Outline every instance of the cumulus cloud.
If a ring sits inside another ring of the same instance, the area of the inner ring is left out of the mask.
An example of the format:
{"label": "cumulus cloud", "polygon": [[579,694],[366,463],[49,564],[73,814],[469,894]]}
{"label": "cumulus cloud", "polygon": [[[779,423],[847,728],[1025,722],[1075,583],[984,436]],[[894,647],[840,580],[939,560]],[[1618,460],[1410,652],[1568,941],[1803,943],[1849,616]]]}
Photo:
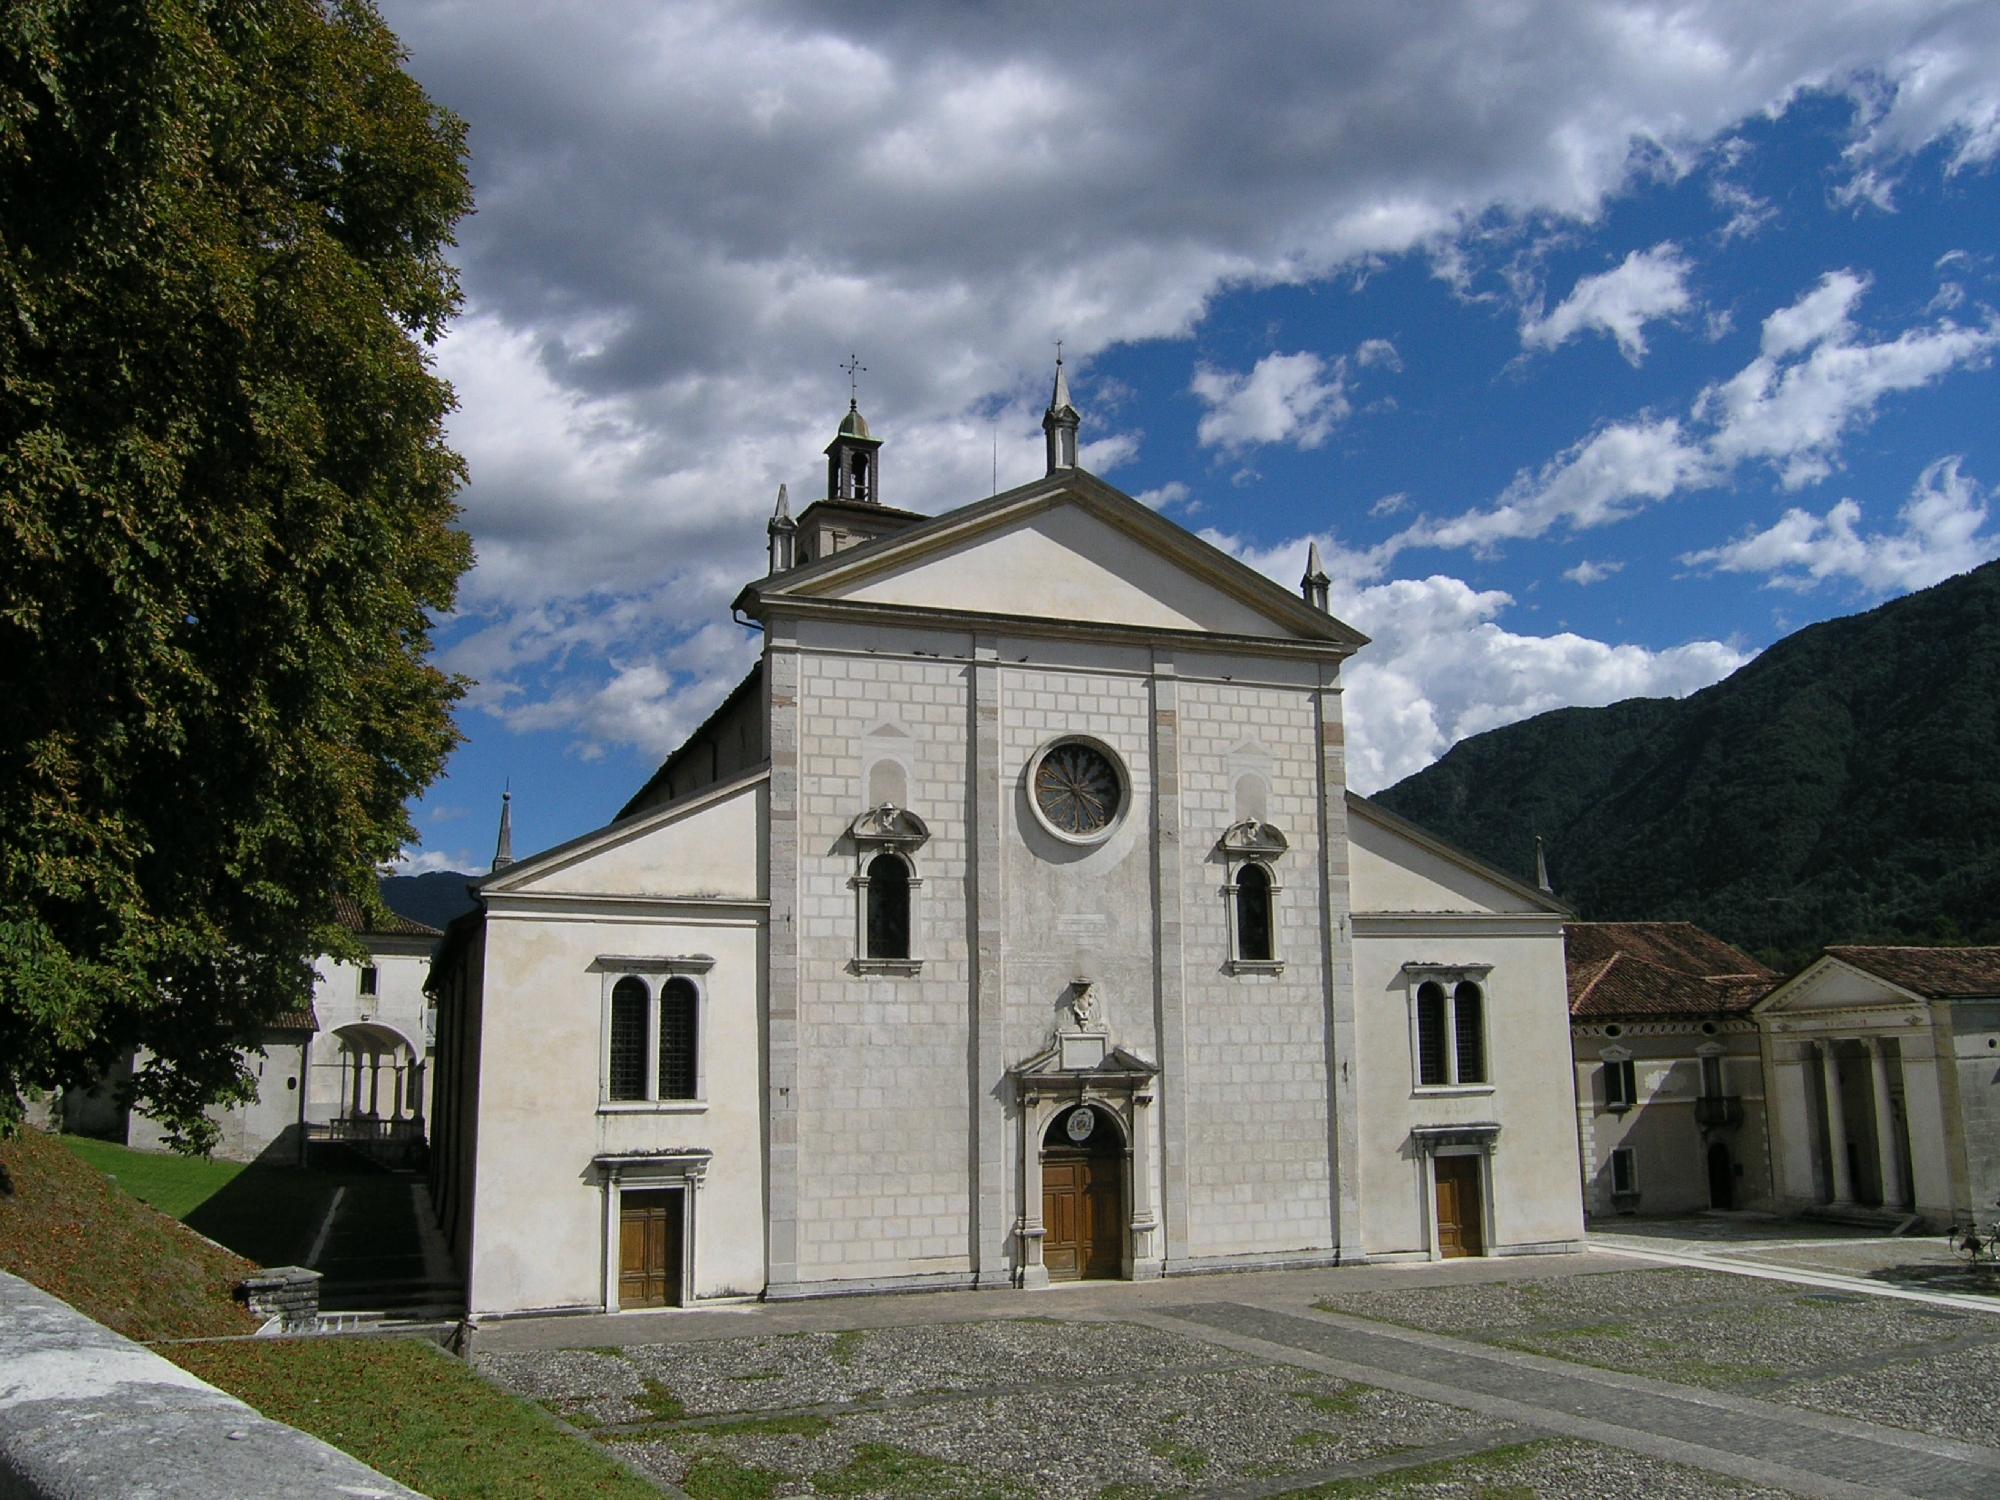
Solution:
{"label": "cumulus cloud", "polygon": [[1234,450],[1258,444],[1285,443],[1304,449],[1317,448],[1352,409],[1346,390],[1345,360],[1330,363],[1310,352],[1266,355],[1247,373],[1232,373],[1205,366],[1198,369],[1190,386],[1193,392],[1208,408],[1197,427],[1200,444]]}
{"label": "cumulus cloud", "polygon": [[1683,563],[1723,572],[1765,574],[1767,586],[1806,590],[1832,580],[1847,580],[1874,596],[1923,588],[2000,556],[2000,537],[1985,529],[1989,498],[1962,469],[1962,457],[1953,456],[1935,461],[1924,470],[1898,513],[1899,528],[1865,535],[1861,529],[1862,505],[1845,497],[1821,516],[1793,507],[1773,526],[1717,547],[1683,554]]}
{"label": "cumulus cloud", "polygon": [[1580,586],[1588,586],[1601,581],[1623,570],[1625,564],[1621,561],[1610,561],[1602,562],[1584,559],[1562,573],[1564,578]]}
{"label": "cumulus cloud", "polygon": [[[837,362],[857,345],[869,366],[862,406],[896,445],[885,498],[921,510],[987,492],[998,433],[1001,488],[1037,474],[1049,339],[1061,335],[1080,363],[1114,344],[1190,335],[1217,294],[1240,288],[1307,285],[1402,254],[1462,267],[1462,242],[1494,220],[1587,222],[1634,180],[1689,160],[1739,121],[1820,88],[1864,100],[1851,168],[1883,195],[1913,153],[1942,141],[1956,170],[1992,159],[2000,41],[1990,6],[1846,7],[1803,23],[1787,6],[1670,7],[1570,0],[1433,12],[1364,4],[1162,12],[1132,0],[1075,11],[1059,28],[1027,24],[1006,8],[691,1],[666,7],[387,0],[383,8],[432,94],[468,119],[479,212],[462,227],[461,261],[472,310],[440,351],[463,400],[453,431],[474,476],[463,500],[481,559],[464,592],[473,630],[534,646],[545,634],[507,618],[545,610],[577,627],[539,661],[594,673],[606,693],[659,638],[715,619],[762,554],[762,525],[779,482],[812,496],[820,449],[846,397]],[[1210,412],[1217,445],[1323,441],[1341,400],[1325,367],[1255,408],[1248,371],[1233,417]],[[525,659],[487,701],[556,700]],[[646,617],[645,640],[590,634],[580,617],[622,610]],[[608,709],[564,679],[571,711],[596,725]]]}
{"label": "cumulus cloud", "polygon": [[1686,313],[1694,302],[1686,282],[1693,268],[1673,242],[1664,242],[1648,250],[1631,252],[1617,268],[1580,279],[1567,297],[1545,316],[1525,318],[1520,329],[1523,346],[1532,349],[1554,349],[1583,331],[1595,329],[1611,335],[1628,362],[1639,365],[1647,349],[1643,331],[1646,323]]}

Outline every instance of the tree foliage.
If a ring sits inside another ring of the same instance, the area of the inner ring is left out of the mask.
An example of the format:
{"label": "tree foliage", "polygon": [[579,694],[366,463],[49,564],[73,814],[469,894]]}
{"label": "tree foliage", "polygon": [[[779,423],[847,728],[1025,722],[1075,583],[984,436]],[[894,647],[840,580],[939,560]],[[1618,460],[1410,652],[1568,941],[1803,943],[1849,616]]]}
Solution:
{"label": "tree foliage", "polygon": [[463,465],[442,439],[451,394],[427,354],[460,298],[446,251],[470,202],[462,125],[403,73],[401,48],[366,0],[13,0],[0,10],[0,1048],[0,1112],[25,1088],[69,1084],[134,1045],[154,1055],[135,1082],[136,1101],[201,1146],[205,1103],[246,1096],[250,1085],[231,1044],[309,997],[312,955],[349,946],[331,914],[336,890],[374,904],[373,869],[410,836],[404,800],[434,777],[456,738],[449,715],[459,687],[427,662],[432,616],[450,608],[470,547],[452,524]]}
{"label": "tree foliage", "polygon": [[1722,683],[1682,700],[1634,700],[1600,709],[1564,709],[1464,741],[1438,763],[1381,794],[1383,804],[1503,868],[1530,875],[1535,834],[1545,837],[1556,892],[1590,919],[1687,919],[1785,968],[1831,942],[2000,942],[2000,564],[1992,564],[1864,614],[1822,623],[1782,640]]}

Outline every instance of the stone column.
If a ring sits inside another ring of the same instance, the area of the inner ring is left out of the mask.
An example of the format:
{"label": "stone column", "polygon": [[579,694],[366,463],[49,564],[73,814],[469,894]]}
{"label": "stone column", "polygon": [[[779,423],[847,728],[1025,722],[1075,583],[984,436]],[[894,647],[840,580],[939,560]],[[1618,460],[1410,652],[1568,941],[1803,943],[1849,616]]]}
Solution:
{"label": "stone column", "polygon": [[1833,1204],[1853,1204],[1853,1188],[1846,1154],[1847,1142],[1844,1112],[1834,1040],[1828,1039],[1820,1043],[1820,1064],[1825,1094],[1831,1197]]}
{"label": "stone column", "polygon": [[1042,1254],[1046,1228],[1042,1216],[1041,1140],[1052,1110],[1047,1101],[1036,1095],[1022,1097],[1020,1105],[1023,1199],[1018,1220],[1018,1286],[1031,1289],[1048,1286],[1050,1280]]}
{"label": "stone column", "polygon": [[[1001,757],[1002,686],[996,641],[981,635],[974,638],[969,701],[973,770],[968,857],[970,863],[972,1058],[968,1087],[971,1109],[973,1174],[971,1240],[972,1266],[979,1287],[1004,1287],[1015,1282],[1016,1266],[1010,1263],[1010,1234],[1019,1219],[1039,1218],[1040,1188],[1035,1183],[1031,1209],[1025,1194],[1020,1216],[1008,1215],[1006,1157],[1007,1108],[994,1089],[1012,1060],[1005,1056],[1005,908],[1002,887],[1005,828],[1005,793]],[[1029,1259],[1026,1239],[1012,1243],[1012,1261],[1024,1267]]]}
{"label": "stone column", "polygon": [[1877,1036],[1867,1039],[1871,1065],[1876,1138],[1883,1207],[1902,1207],[1908,1204],[1907,1186],[1903,1179],[1901,1152],[1897,1149],[1885,1038]]}
{"label": "stone column", "polygon": [[1150,1107],[1154,1099],[1150,1092],[1142,1090],[1133,1095],[1130,1113],[1131,1148],[1129,1152],[1132,1213],[1130,1228],[1133,1262],[1130,1273],[1133,1280],[1154,1279],[1160,1274],[1160,1257],[1153,1241],[1158,1224],[1153,1208]]}

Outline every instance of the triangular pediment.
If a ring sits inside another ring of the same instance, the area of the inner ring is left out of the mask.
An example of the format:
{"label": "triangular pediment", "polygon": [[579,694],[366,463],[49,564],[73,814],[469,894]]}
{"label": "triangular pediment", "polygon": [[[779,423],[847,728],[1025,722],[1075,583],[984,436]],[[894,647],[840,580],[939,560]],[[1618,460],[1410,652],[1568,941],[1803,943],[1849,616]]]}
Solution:
{"label": "triangular pediment", "polygon": [[1089,475],[1076,470],[988,499],[749,586],[737,603],[752,615],[773,607],[849,606],[949,616],[979,615],[1018,620],[1048,620],[1146,631],[1289,639],[1331,644],[1351,651],[1366,638],[1174,523]]}
{"label": "triangular pediment", "polygon": [[1554,896],[1534,888],[1449,845],[1371,801],[1352,793],[1348,794],[1350,902],[1355,914],[1571,915]]}
{"label": "triangular pediment", "polygon": [[1889,1010],[1927,1004],[1922,996],[1831,956],[1822,956],[1796,975],[1775,987],[1755,1009],[1761,1015],[1805,1016],[1817,1012],[1848,1012],[1873,1009]]}
{"label": "triangular pediment", "polygon": [[757,901],[767,896],[765,857],[768,828],[768,768],[762,766],[626,818],[518,862],[479,881],[475,888],[485,897],[616,896],[635,899]]}

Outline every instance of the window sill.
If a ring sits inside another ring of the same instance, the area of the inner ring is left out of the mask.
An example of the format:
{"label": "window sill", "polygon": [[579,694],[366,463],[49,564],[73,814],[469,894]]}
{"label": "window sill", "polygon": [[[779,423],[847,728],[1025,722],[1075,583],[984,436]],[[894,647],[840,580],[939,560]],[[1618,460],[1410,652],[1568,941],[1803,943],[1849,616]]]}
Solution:
{"label": "window sill", "polygon": [[918,959],[857,958],[850,963],[851,970],[859,975],[916,976],[921,973],[923,961]]}
{"label": "window sill", "polygon": [[1476,1084],[1419,1085],[1412,1091],[1415,1097],[1471,1097],[1489,1095],[1495,1092],[1495,1085],[1488,1083]]}
{"label": "window sill", "polygon": [[709,1103],[704,1099],[649,1100],[601,1101],[597,1108],[597,1114],[604,1115],[646,1114],[692,1114],[705,1112]]}
{"label": "window sill", "polygon": [[1230,959],[1227,964],[1227,971],[1232,974],[1282,974],[1285,968],[1285,960],[1260,960]]}

